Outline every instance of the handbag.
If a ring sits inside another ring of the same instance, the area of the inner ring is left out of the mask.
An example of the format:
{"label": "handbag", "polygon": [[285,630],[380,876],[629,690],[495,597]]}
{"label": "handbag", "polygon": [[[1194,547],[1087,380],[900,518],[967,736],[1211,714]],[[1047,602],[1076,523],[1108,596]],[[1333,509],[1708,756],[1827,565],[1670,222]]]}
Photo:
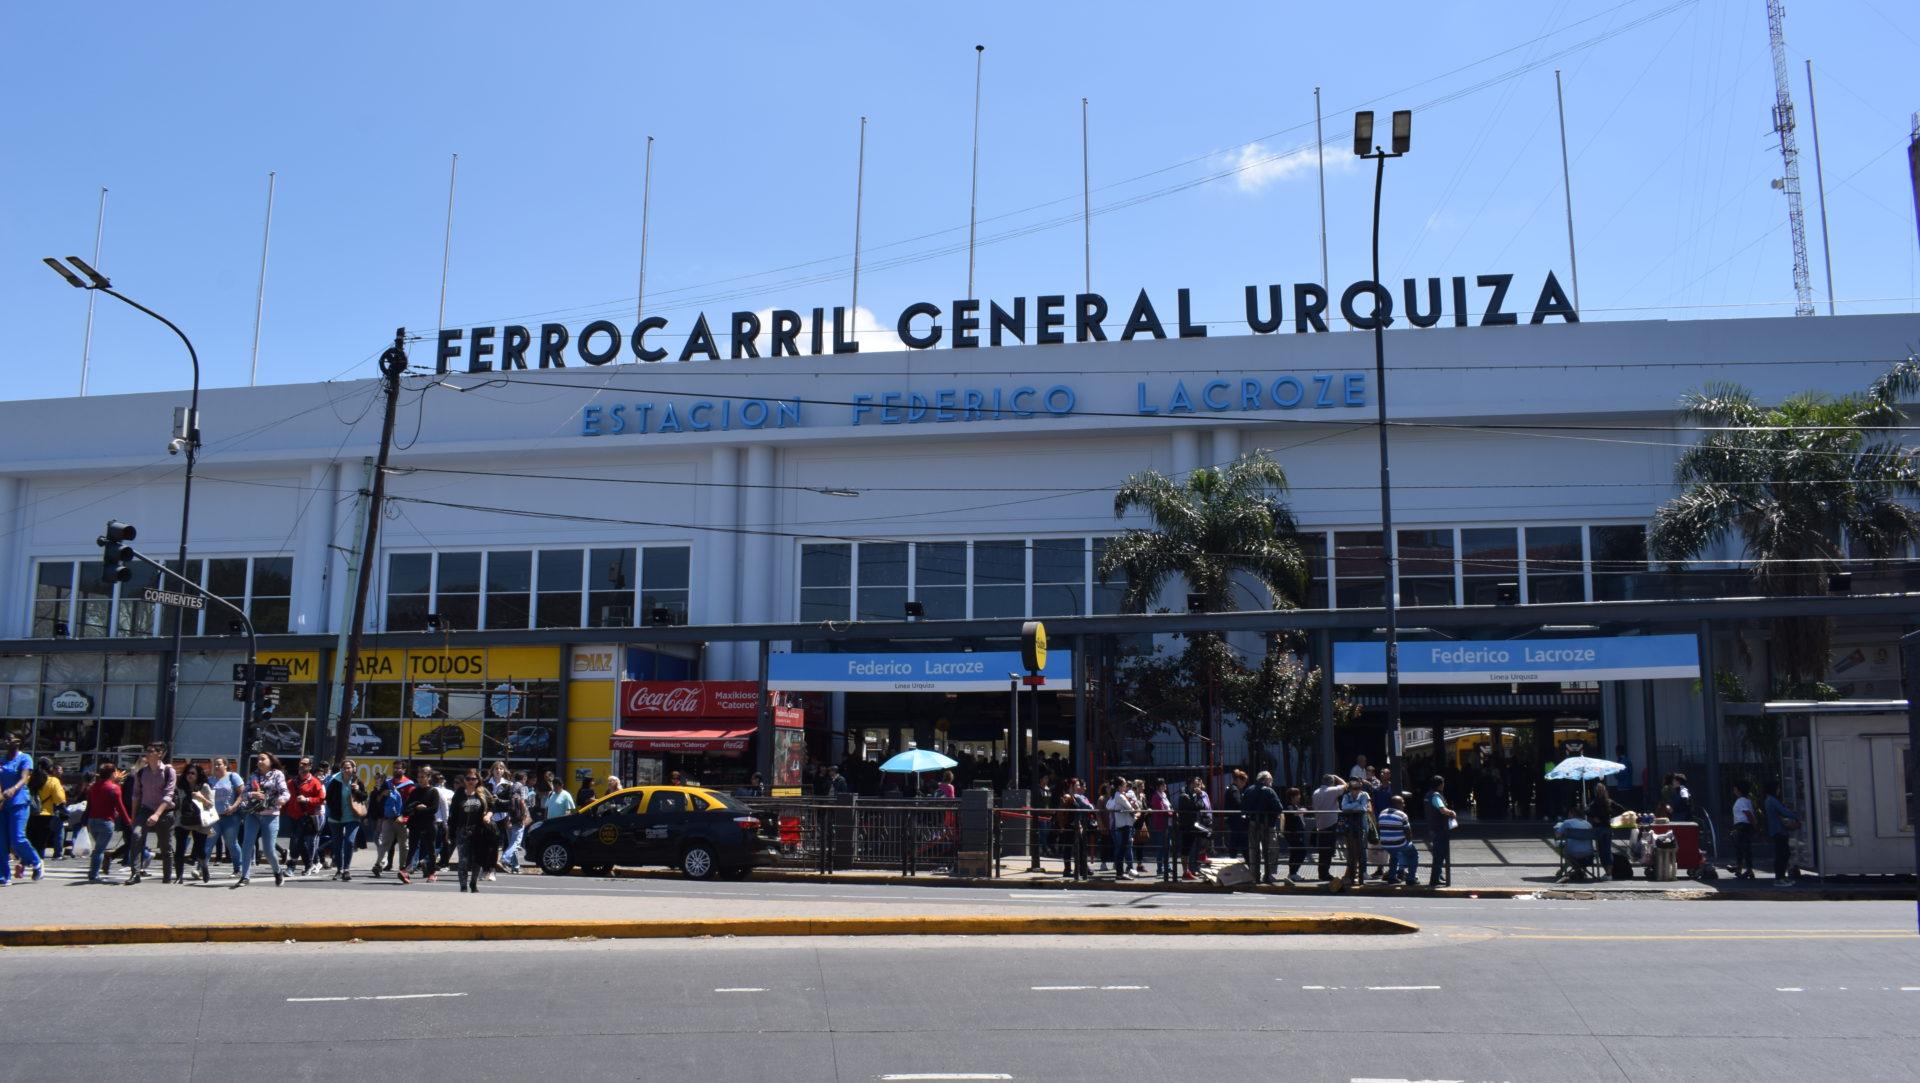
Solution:
{"label": "handbag", "polygon": [[368,807],[365,801],[349,800],[350,807],[355,817],[363,819],[368,815]]}

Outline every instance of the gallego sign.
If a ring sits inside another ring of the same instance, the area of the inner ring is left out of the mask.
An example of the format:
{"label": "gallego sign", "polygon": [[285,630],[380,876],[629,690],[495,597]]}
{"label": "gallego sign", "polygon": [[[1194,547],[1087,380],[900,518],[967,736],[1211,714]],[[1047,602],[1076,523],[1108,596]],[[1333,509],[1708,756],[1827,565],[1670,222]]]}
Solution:
{"label": "gallego sign", "polygon": [[[1691,634],[1624,637],[1495,641],[1403,641],[1400,645],[1400,681],[1405,684],[1493,684],[1694,678],[1700,673],[1697,639]],[[1376,642],[1335,642],[1334,647],[1334,679],[1342,684],[1385,684],[1385,644]]]}

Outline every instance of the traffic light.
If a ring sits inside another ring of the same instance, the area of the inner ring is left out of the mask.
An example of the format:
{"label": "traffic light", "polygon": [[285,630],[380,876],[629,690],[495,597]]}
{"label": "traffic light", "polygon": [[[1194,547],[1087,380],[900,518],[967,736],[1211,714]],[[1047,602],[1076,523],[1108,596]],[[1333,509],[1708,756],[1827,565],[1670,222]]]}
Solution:
{"label": "traffic light", "polygon": [[257,723],[263,723],[271,720],[280,700],[280,693],[277,686],[262,684],[256,686],[256,705],[253,719]]}
{"label": "traffic light", "polygon": [[128,543],[135,539],[137,532],[133,525],[110,519],[106,525],[106,532],[96,540],[103,550],[101,582],[107,585],[128,581],[132,576],[132,551]]}

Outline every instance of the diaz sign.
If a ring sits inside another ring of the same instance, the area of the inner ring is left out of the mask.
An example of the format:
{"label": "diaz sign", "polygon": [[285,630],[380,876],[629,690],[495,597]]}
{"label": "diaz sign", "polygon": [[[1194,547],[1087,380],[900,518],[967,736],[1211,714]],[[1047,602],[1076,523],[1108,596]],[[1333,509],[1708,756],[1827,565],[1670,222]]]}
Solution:
{"label": "diaz sign", "polygon": [[[1524,313],[1531,325],[1556,317],[1567,323],[1578,322],[1577,311],[1551,271],[1547,273],[1529,311],[1511,307],[1512,274],[1404,279],[1399,291],[1401,316],[1395,317],[1396,291],[1391,284],[1362,279],[1335,294],[1318,282],[1244,287],[1244,322],[1256,334],[1275,333],[1290,321],[1285,310],[1290,299],[1293,333],[1326,332],[1335,316],[1359,331],[1392,326],[1398,318],[1419,329],[1447,321],[1454,327],[1467,327],[1475,307],[1480,310],[1478,326],[1515,325]],[[1144,288],[1130,304],[1111,305],[1105,295],[1090,293],[1014,298],[1009,305],[975,299],[954,300],[945,308],[929,300],[903,307],[894,324],[899,340],[909,349],[997,347],[1014,344],[1052,345],[1109,340],[1108,323],[1118,323],[1118,340],[1208,337],[1208,325],[1194,322],[1190,290],[1178,288],[1170,321]],[[665,338],[670,322],[661,316],[646,316],[626,331],[610,320],[597,320],[575,330],[562,323],[441,329],[435,370],[445,374],[464,356],[467,373],[568,367],[570,354],[576,362],[595,367],[622,362],[626,352],[637,362],[722,360],[721,341],[705,313],[698,313],[677,352],[650,342],[649,335]],[[733,311],[724,326],[730,359],[859,353],[845,306],[831,308],[831,343],[827,340],[828,310],[813,307],[810,322],[794,310],[775,309],[764,322],[756,311]]]}

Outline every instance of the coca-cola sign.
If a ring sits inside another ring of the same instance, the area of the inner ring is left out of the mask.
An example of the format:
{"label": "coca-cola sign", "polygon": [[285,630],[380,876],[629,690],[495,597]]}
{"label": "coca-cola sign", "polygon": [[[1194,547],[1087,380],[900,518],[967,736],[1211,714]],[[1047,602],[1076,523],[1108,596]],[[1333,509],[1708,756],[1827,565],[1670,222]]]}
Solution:
{"label": "coca-cola sign", "polygon": [[621,715],[623,720],[644,719],[754,719],[758,717],[758,688],[754,681],[688,681],[626,681],[622,686]]}

